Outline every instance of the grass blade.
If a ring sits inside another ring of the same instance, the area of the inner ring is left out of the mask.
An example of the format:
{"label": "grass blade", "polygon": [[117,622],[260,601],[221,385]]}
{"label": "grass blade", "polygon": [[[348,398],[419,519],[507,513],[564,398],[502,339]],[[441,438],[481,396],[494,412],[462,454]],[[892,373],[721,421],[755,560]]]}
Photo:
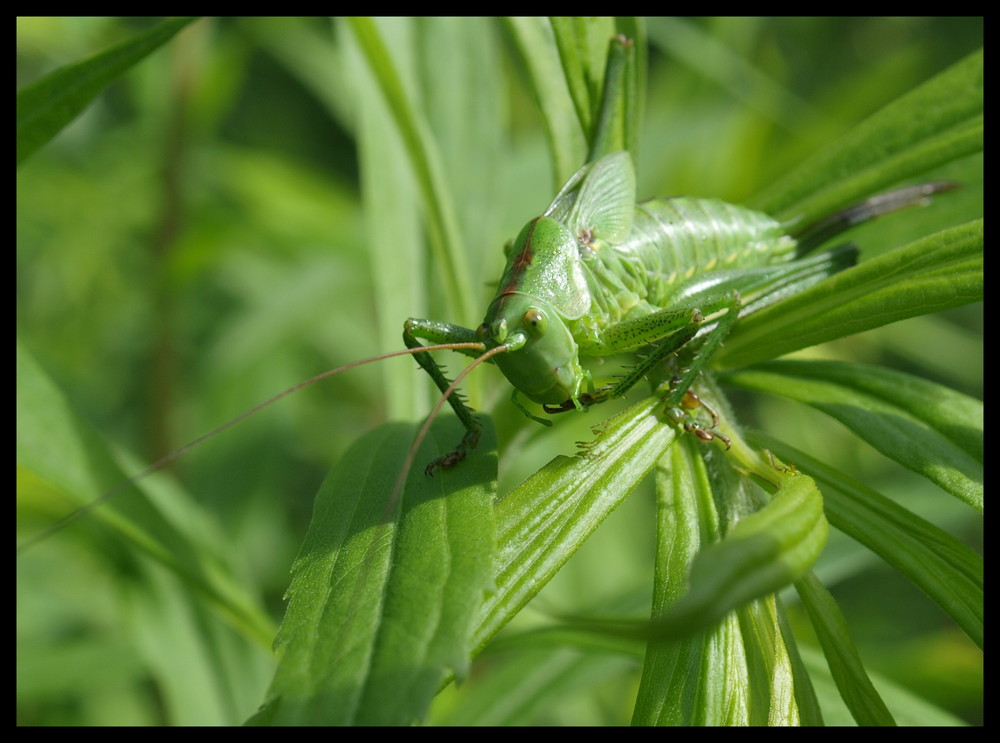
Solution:
{"label": "grass blade", "polygon": [[62,67],[17,92],[16,128],[18,166],[80,114],[104,88],[170,39],[196,18],[177,18],[164,21],[145,32],[80,62]]}

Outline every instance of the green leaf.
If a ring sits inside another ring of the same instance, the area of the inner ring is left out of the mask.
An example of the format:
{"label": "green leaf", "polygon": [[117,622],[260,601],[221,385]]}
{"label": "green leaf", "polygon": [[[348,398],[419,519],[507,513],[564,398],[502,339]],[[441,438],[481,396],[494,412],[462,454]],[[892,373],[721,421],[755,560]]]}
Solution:
{"label": "green leaf", "polygon": [[[448,671],[464,676],[470,656],[470,637],[484,593],[491,587],[495,541],[493,510],[497,458],[491,429],[485,432],[479,446],[459,467],[429,479],[418,466],[410,470],[400,493],[394,492],[416,427],[389,423],[361,438],[332,470],[317,495],[313,519],[294,567],[288,607],[276,640],[281,659],[264,708],[250,721],[255,724],[402,725],[421,719]],[[453,419],[437,420],[416,461],[427,460],[462,438],[461,426]]]}
{"label": "green leaf", "polygon": [[806,403],[837,419],[883,454],[927,478],[948,492],[980,511],[983,507],[982,435],[983,411],[981,402],[936,384],[899,372],[882,368],[834,362],[773,361],[748,369],[725,374],[722,378],[727,384],[770,392]]}
{"label": "green leaf", "polygon": [[984,640],[983,607],[983,559],[970,548],[939,527],[909,511],[888,498],[781,441],[756,432],[752,437],[755,444],[767,448],[812,476],[822,487],[826,516],[833,527],[845,533],[881,557],[927,594],[982,648]]}
{"label": "green leaf", "polygon": [[844,700],[858,724],[863,726],[886,725],[895,725],[895,721],[871,682],[851,638],[847,623],[833,598],[814,575],[809,574],[794,583],[829,663],[831,673]]}
{"label": "green leaf", "polygon": [[[567,79],[575,80],[584,78],[583,70],[576,72],[578,66],[560,58],[550,25],[545,20],[534,18],[507,18],[506,21],[515,45],[527,70],[537,103],[540,109],[553,162],[554,189],[558,190],[586,160],[587,146],[587,133],[581,129],[572,97],[567,87]],[[567,73],[565,64],[570,64],[574,71]]]}
{"label": "green leaf", "polygon": [[781,482],[777,491],[766,506],[737,522],[721,541],[705,546],[692,562],[688,591],[668,608],[662,616],[645,625],[627,621],[579,620],[575,622],[580,627],[596,631],[661,641],[682,639],[718,623],[729,612],[776,591],[792,582],[811,568],[825,545],[828,528],[822,507],[822,497],[812,478],[793,472],[775,471],[773,477]]}
{"label": "green leaf", "polygon": [[[574,150],[556,135],[559,129],[580,130],[586,146],[583,159],[575,161],[578,166],[616,151],[627,150],[635,159],[644,77],[641,67],[645,64],[645,32],[642,22],[635,17],[603,18],[568,18],[552,17],[549,23],[559,57],[563,79],[560,86],[550,54],[542,57],[549,64],[532,64],[541,43],[551,44],[540,36],[541,22],[534,28],[527,25],[530,21],[512,20],[511,25],[526,64],[531,71],[537,98],[549,131],[558,186],[565,182],[574,169],[564,167],[564,156]],[[567,90],[575,108],[577,128],[573,124],[563,103],[562,85]],[[547,94],[558,89],[557,106],[551,103]]]}
{"label": "green leaf", "polygon": [[517,613],[555,574],[583,542],[637,485],[676,436],[675,427],[663,422],[654,414],[660,402],[654,398],[648,399],[600,425],[597,437],[575,458],[558,456],[502,499],[497,506],[498,542],[500,546],[496,575],[496,590],[488,596],[481,613],[476,644],[479,648]]}
{"label": "green leaf", "polygon": [[[57,528],[62,517],[92,503],[101,506],[86,512],[106,523],[133,548],[157,561],[175,574],[216,613],[245,636],[263,645],[270,644],[274,627],[254,595],[246,591],[224,559],[225,552],[216,534],[208,541],[205,534],[205,515],[194,508],[178,519],[176,504],[168,513],[151,500],[148,485],[133,485],[110,500],[104,497],[128,481],[106,445],[76,413],[26,348],[17,344],[17,451],[19,518],[26,521],[37,512],[55,513]],[[52,535],[48,529],[40,529],[21,547],[30,546],[38,539]]]}
{"label": "green leaf", "polygon": [[441,267],[444,280],[444,288],[452,310],[460,316],[475,314],[471,291],[466,280],[469,273],[455,212],[454,200],[446,179],[438,147],[420,110],[413,102],[404,85],[398,65],[377,24],[374,19],[351,17],[348,21],[363,54],[392,114],[410,161],[422,198],[432,251],[437,265]]}
{"label": "green leaf", "polygon": [[613,18],[553,17],[549,20],[569,93],[574,105],[582,132],[591,132],[600,103],[605,71],[608,42],[614,33]]}
{"label": "green leaf", "polygon": [[[809,565],[824,543],[825,525],[820,514],[817,522],[815,504],[821,502],[811,482],[769,467],[763,470],[785,481],[769,505],[739,521],[733,501],[752,502],[746,479],[738,481],[723,458],[710,457],[707,464],[697,442],[684,438],[669,450],[657,472],[658,516],[658,551],[651,624],[644,626],[632,624],[633,631],[654,639],[648,646],[633,724],[682,725],[781,725],[820,722],[817,704],[774,597],[757,598],[745,604],[746,590],[764,596],[778,585],[772,579],[785,569],[761,569],[761,551],[749,547],[755,531],[762,527],[785,546],[779,551],[797,565],[777,581],[781,582],[802,569],[793,542],[783,538],[805,526]],[[803,486],[804,502],[790,496],[791,486]],[[603,623],[583,621],[583,625],[601,631]],[[726,538],[723,523],[737,521]],[[772,573],[763,586],[758,581],[767,571]],[[627,625],[619,624],[618,630],[628,634]],[[614,630],[614,624],[604,623],[602,628]]]}
{"label": "green leaf", "polygon": [[678,637],[719,620],[725,613],[750,601],[782,588],[810,569],[825,545],[828,526],[822,510],[822,496],[811,478],[801,475],[781,476],[781,484],[769,503],[760,510],[739,521],[723,540],[701,550],[691,566],[690,590],[669,609],[664,617],[654,622],[651,632],[654,637],[667,638]]}
{"label": "green leaf", "polygon": [[[736,691],[746,685],[746,673],[738,622],[733,618],[703,633],[671,644],[653,643],[648,647],[632,722],[636,725],[685,725],[711,721],[718,725],[746,723],[748,715],[744,699]],[[701,532],[710,541],[720,538],[719,520],[703,459],[678,442],[666,454],[657,467],[658,540],[652,616],[657,617],[682,596],[687,586],[690,567],[701,545]]]}
{"label": "green leaf", "polygon": [[741,367],[825,342],[923,314],[937,312],[983,300],[983,221],[979,220],[934,234],[837,274],[792,297],[769,306],[740,321],[712,362],[723,368]]}
{"label": "green leaf", "polygon": [[[868,673],[899,726],[960,726],[966,724],[954,715],[919,697],[904,687],[876,673]],[[830,673],[829,665],[821,651],[805,645],[802,649],[803,661],[815,683],[818,695],[823,699],[828,725],[845,727],[853,724],[852,716],[845,708],[842,712],[837,708],[844,705]]]}
{"label": "green leaf", "polygon": [[699,24],[683,18],[659,18],[650,25],[650,39],[664,52],[677,59],[714,85],[726,90],[727,95],[785,127],[792,121],[798,121],[800,127],[824,127],[823,118],[813,106],[747,59],[740,49],[730,46],[722,36],[716,35]]}
{"label": "green leaf", "polygon": [[[378,316],[379,346],[388,347],[398,342],[401,319],[426,307],[427,295],[423,283],[411,280],[423,270],[426,242],[421,230],[420,196],[412,168],[407,161],[404,143],[384,98],[352,34],[344,32],[342,50],[343,66],[356,94],[351,106],[356,115],[357,143],[359,166],[365,177],[360,184],[365,224],[367,250],[373,267],[374,301],[381,310]],[[386,409],[390,419],[412,420],[427,409],[426,395],[418,394],[419,378],[415,375],[403,375],[383,366],[378,371],[382,378]],[[393,30],[402,36],[407,27],[400,29],[393,25]],[[392,44],[400,54],[401,39]]]}
{"label": "green leaf", "polygon": [[177,18],[164,21],[145,32],[80,62],[60,68],[17,92],[17,165],[22,162],[51,139],[85,109],[89,103],[113,81],[172,38],[196,18]]}
{"label": "green leaf", "polygon": [[795,219],[800,224],[808,224],[905,179],[912,179],[938,167],[983,150],[983,51],[979,50],[884,108],[827,148],[821,151],[753,201],[753,206],[781,219]]}
{"label": "green leaf", "polygon": [[[568,714],[560,714],[560,709],[573,694],[584,694],[595,684],[619,683],[623,674],[630,673],[635,663],[634,658],[619,652],[603,652],[554,642],[548,635],[527,647],[517,647],[515,652],[503,652],[491,650],[483,659],[484,666],[489,668],[489,672],[472,678],[461,688],[461,702],[453,707],[447,715],[429,720],[430,725],[491,727],[537,725],[540,719],[550,724],[578,725],[594,716],[599,719],[603,710],[593,710],[583,718],[578,709]],[[520,636],[525,645],[536,637]]]}

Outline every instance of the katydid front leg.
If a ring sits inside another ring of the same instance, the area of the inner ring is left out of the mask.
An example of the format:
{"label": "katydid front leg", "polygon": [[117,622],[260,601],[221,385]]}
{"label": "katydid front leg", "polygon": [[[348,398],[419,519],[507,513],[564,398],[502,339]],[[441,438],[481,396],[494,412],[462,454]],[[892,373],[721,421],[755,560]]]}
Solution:
{"label": "katydid front leg", "polygon": [[[480,341],[475,331],[448,323],[411,318],[404,323],[403,341],[409,349],[422,347],[421,339],[436,343],[471,342]],[[466,456],[468,449],[475,447],[479,441],[481,425],[459,393],[455,392],[448,397],[449,403],[466,429],[466,433],[461,442],[450,452],[429,463],[425,469],[425,474],[431,476],[436,468],[451,468],[463,460]],[[431,377],[443,395],[451,384],[436,361],[427,353],[415,354],[416,360]],[[477,351],[469,349],[455,349],[473,358],[479,355]]]}

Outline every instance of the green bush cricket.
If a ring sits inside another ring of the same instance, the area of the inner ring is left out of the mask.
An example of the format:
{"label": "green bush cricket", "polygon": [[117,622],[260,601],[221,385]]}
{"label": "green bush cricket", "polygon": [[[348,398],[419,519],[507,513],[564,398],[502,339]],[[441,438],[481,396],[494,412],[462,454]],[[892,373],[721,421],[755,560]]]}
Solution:
{"label": "green bush cricket", "polygon": [[[404,328],[405,342],[443,390],[450,385],[418,343],[441,340],[438,349],[450,348],[498,366],[519,395],[541,405],[546,413],[577,411],[625,394],[646,376],[657,375],[659,395],[669,421],[707,442],[718,439],[728,446],[726,436],[716,431],[717,414],[701,405],[691,387],[740,314],[748,314],[782,296],[789,296],[853,263],[853,250],[848,246],[814,258],[806,255],[823,241],[794,223],[780,224],[759,213],[704,199],[655,200],[636,208],[631,156],[621,151],[605,155],[597,146],[590,163],[571,179],[542,216],[533,220],[507,250],[508,263],[496,295],[479,327],[467,329],[449,324],[411,319]],[[918,201],[945,186],[935,184],[895,193],[883,207],[877,198],[838,215],[825,228],[832,234],[854,221]],[[581,358],[644,351],[637,367],[612,383],[581,365]],[[449,397],[467,431],[461,445],[430,463],[429,468],[457,466],[480,432],[471,410],[458,397]],[[647,228],[643,235],[621,226],[628,221]],[[749,242],[762,245],[761,257],[744,250]],[[630,199],[605,198],[630,189]],[[671,229],[680,247],[665,238]],[[457,343],[480,344],[459,350]]]}
{"label": "green bush cricket", "polygon": [[[711,441],[715,436],[684,409],[697,407],[688,389],[734,323],[744,302],[758,308],[765,305],[767,295],[788,296],[853,263],[855,250],[849,246],[802,262],[809,249],[841,231],[885,212],[925,202],[930,195],[955,186],[947,183],[926,184],[878,196],[800,231],[806,239],[796,239],[789,228],[762,213],[710,199],[654,199],[635,205],[635,175],[629,154],[618,151],[584,167],[565,185],[544,214],[528,223],[507,250],[507,265],[481,325],[475,330],[439,322],[409,319],[403,337],[410,349],[418,347],[420,338],[439,344],[483,342],[488,349],[506,349],[492,360],[512,384],[515,406],[519,392],[551,413],[578,410],[625,394],[661,362],[683,350],[711,314],[725,313],[700,345],[700,351],[669,384],[664,399],[670,418],[703,440]],[[643,360],[614,384],[597,388],[580,357],[604,357],[648,348]],[[478,424],[459,396],[448,398],[469,433],[457,448],[427,466],[428,475],[438,466],[454,466],[478,437]],[[450,386],[433,359],[416,357],[444,393]]]}
{"label": "green bush cricket", "polygon": [[[529,222],[505,249],[507,264],[481,326],[473,330],[449,323],[411,318],[404,325],[403,338],[409,350],[380,355],[325,372],[284,391],[165,456],[92,503],[72,513],[18,548],[27,548],[250,415],[293,392],[356,366],[411,352],[448,400],[467,432],[460,445],[426,465],[426,473],[456,465],[479,439],[480,424],[428,353],[433,350],[454,350],[498,366],[511,384],[513,403],[531,419],[551,426],[518,403],[519,394],[542,406],[548,414],[577,410],[623,396],[665,360],[686,355],[688,363],[662,387],[668,418],[704,441],[729,440],[710,431],[719,418],[710,408],[711,426],[698,421],[692,412],[702,405],[690,388],[742,311],[756,310],[854,264],[857,249],[849,245],[809,259],[806,254],[842,231],[885,213],[928,202],[930,195],[956,187],[948,182],[923,184],[880,195],[804,227],[780,223],[766,214],[713,199],[684,198],[652,199],[636,204],[636,178],[630,153],[619,150],[588,163],[569,179],[543,214]],[[581,358],[598,358],[645,350],[642,361],[612,384],[597,387],[590,372],[581,365]],[[608,71],[608,89],[618,90],[626,70],[619,58],[632,44],[621,38],[612,40]],[[600,131],[611,125],[621,101],[611,94],[604,103]],[[602,132],[594,138],[594,154],[608,145],[612,135]],[[433,348],[422,347],[420,340],[432,341]]]}

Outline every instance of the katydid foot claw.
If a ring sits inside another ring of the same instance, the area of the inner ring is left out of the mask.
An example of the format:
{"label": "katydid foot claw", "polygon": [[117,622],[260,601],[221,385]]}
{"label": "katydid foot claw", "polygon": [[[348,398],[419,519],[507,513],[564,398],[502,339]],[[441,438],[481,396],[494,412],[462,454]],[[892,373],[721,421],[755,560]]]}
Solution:
{"label": "katydid foot claw", "polygon": [[701,441],[707,443],[713,440],[719,440],[724,444],[727,451],[731,448],[731,440],[726,436],[720,433],[710,431],[693,422],[687,422],[683,424],[685,432],[693,434]]}
{"label": "katydid foot claw", "polygon": [[[685,432],[695,435],[701,441],[707,443],[718,439],[724,444],[727,451],[731,448],[731,440],[723,434],[709,430],[717,426],[720,419],[718,413],[710,407],[696,394],[690,390],[686,390],[678,407],[667,409],[667,415],[673,423],[682,427]],[[702,407],[711,417],[712,422],[708,429],[704,427],[692,419],[688,412]]]}
{"label": "katydid foot claw", "polygon": [[444,469],[450,469],[465,459],[469,449],[475,448],[478,443],[480,436],[480,430],[468,430],[461,442],[450,452],[434,460],[427,465],[425,469],[425,475],[429,477],[433,476],[435,470],[439,468]]}
{"label": "katydid foot claw", "polygon": [[542,406],[544,411],[549,414],[556,414],[566,412],[573,410],[584,410],[593,405],[605,402],[609,397],[610,388],[599,390],[592,394],[588,393],[584,393],[578,396],[575,400],[571,398],[558,405],[543,404]]}

